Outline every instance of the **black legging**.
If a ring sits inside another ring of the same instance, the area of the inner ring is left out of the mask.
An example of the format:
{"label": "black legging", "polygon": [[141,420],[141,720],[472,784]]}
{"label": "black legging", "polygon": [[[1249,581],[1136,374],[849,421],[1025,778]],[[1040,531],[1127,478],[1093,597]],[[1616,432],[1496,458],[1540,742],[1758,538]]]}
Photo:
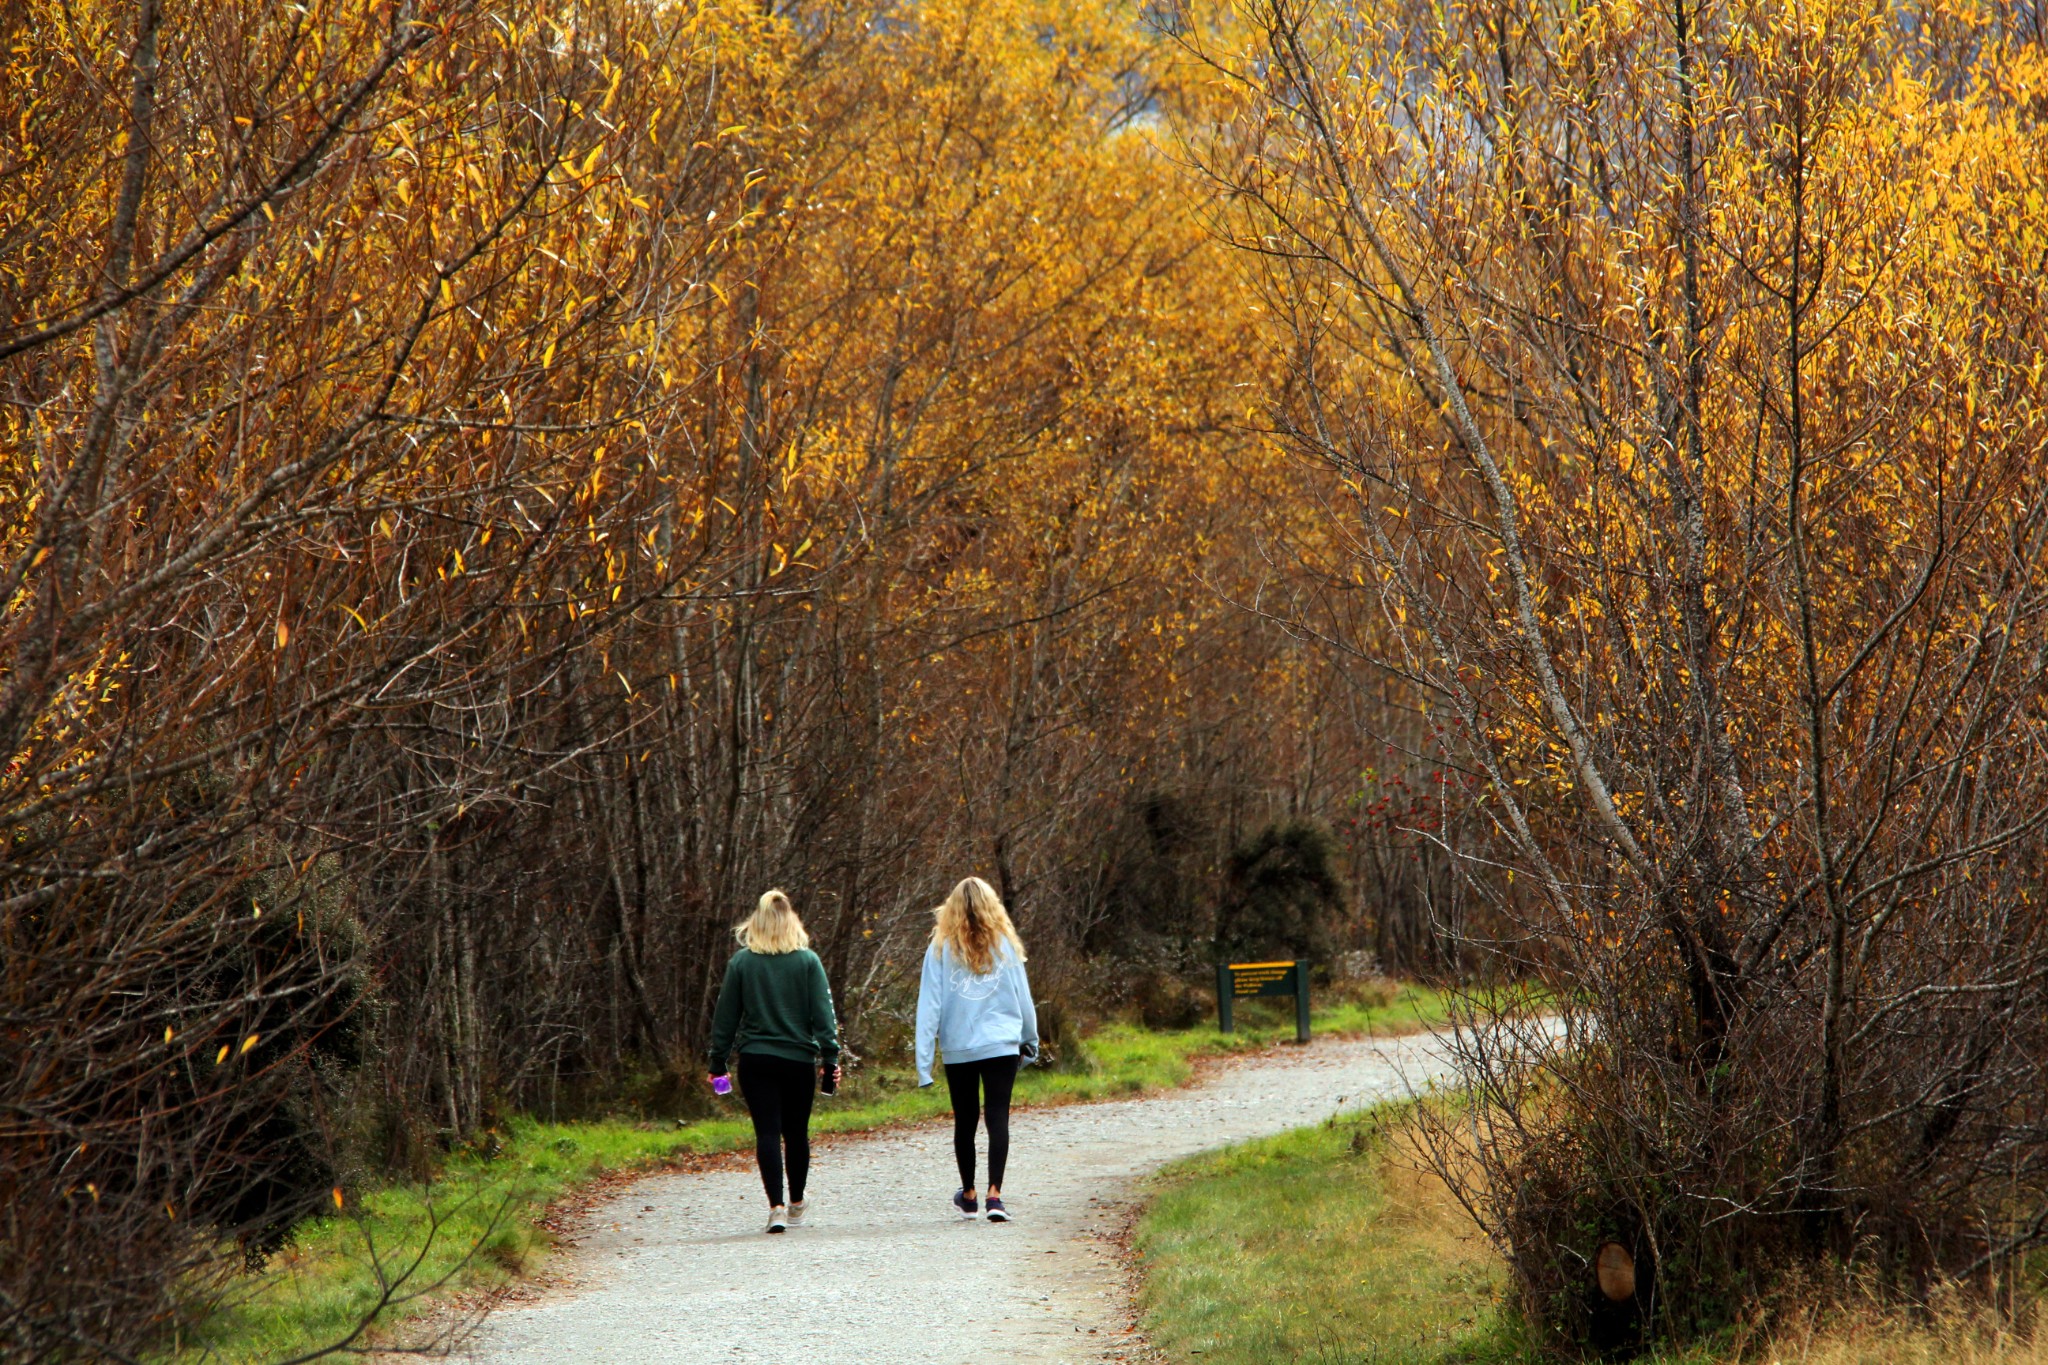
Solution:
{"label": "black legging", "polygon": [[963,1189],[975,1188],[975,1140],[978,1117],[985,1111],[989,1138],[989,1187],[1000,1190],[1005,1172],[1009,1142],[1009,1107],[1020,1058],[1014,1054],[967,1063],[946,1064],[945,1070],[954,1117],[954,1147]]}
{"label": "black legging", "polygon": [[808,1128],[814,1097],[815,1069],[811,1064],[768,1055],[742,1053],[739,1059],[738,1084],[750,1112],[757,1140],[757,1158],[765,1191],[772,1206],[784,1204],[784,1150],[787,1154],[788,1191],[792,1201],[803,1200],[810,1156]]}

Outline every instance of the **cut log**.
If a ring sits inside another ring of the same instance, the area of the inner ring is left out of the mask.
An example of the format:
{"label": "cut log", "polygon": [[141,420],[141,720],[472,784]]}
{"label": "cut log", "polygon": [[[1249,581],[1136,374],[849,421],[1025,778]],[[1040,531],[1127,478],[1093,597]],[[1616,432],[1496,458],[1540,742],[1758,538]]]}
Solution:
{"label": "cut log", "polygon": [[1608,1241],[1599,1247],[1595,1260],[1596,1277],[1600,1291],[1610,1301],[1619,1303],[1632,1299],[1635,1293],[1636,1276],[1633,1256],[1625,1246],[1615,1241]]}

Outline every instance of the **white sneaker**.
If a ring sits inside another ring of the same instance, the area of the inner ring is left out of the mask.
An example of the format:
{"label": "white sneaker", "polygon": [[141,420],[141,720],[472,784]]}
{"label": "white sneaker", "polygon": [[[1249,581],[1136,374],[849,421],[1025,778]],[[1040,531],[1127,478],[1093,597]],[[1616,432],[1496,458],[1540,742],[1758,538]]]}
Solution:
{"label": "white sneaker", "polygon": [[807,1207],[806,1201],[796,1200],[789,1205],[787,1211],[787,1225],[791,1227],[799,1226],[804,1224]]}
{"label": "white sneaker", "polygon": [[770,1234],[776,1234],[783,1233],[789,1224],[784,1206],[776,1205],[772,1210],[765,1231]]}

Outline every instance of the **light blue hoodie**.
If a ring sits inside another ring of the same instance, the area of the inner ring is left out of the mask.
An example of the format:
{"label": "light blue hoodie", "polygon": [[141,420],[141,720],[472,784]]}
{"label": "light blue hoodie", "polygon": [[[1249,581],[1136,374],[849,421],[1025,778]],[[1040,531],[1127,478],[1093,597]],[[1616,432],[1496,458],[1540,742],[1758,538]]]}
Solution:
{"label": "light blue hoodie", "polygon": [[991,972],[977,975],[949,951],[933,943],[925,954],[917,1014],[916,1065],[919,1086],[931,1085],[935,1043],[947,1063],[966,1063],[1006,1055],[1024,1054],[1026,1064],[1035,1058],[1039,1041],[1036,1013],[1024,964],[1013,944],[1000,941]]}

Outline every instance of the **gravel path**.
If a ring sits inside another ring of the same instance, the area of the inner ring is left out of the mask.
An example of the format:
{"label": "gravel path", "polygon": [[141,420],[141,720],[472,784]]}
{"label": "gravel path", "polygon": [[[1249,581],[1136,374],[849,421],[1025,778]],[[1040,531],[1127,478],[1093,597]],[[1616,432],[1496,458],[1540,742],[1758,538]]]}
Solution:
{"label": "gravel path", "polygon": [[750,1170],[649,1177],[592,1210],[580,1246],[557,1261],[559,1285],[534,1301],[501,1307],[463,1347],[468,1359],[488,1365],[583,1361],[674,1365],[801,1362],[805,1365],[963,1365],[967,1362],[1097,1362],[1123,1358],[1130,1336],[1114,1236],[1135,1200],[1140,1177],[1166,1161],[1214,1147],[1319,1121],[1335,1111],[1405,1094],[1448,1069],[1432,1038],[1425,1035],[1283,1048],[1220,1066],[1199,1086],[1150,1098],[1016,1111],[1004,1200],[1016,1219],[1005,1226],[959,1220],[946,1201],[956,1186],[948,1124],[929,1124],[863,1139],[829,1140],[814,1151],[809,1224],[777,1238],[763,1235],[766,1208],[757,1176]]}

